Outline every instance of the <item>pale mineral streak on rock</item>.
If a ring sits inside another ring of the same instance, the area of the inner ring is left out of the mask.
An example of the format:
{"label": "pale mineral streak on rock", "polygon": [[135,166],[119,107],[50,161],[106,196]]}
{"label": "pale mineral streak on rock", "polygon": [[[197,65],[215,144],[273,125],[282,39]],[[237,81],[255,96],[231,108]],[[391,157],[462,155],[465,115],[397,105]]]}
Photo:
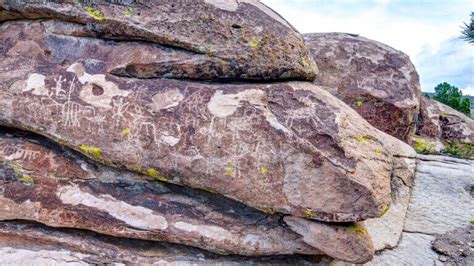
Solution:
{"label": "pale mineral streak on rock", "polygon": [[218,226],[206,225],[196,225],[181,221],[180,221],[173,223],[173,226],[180,230],[182,230],[188,232],[195,233],[199,236],[213,239],[217,241],[225,241],[229,239],[235,238],[235,236],[233,235],[227,230],[223,228]]}
{"label": "pale mineral streak on rock", "polygon": [[92,75],[87,73],[81,63],[75,63],[66,69],[69,72],[75,73],[80,83],[85,86],[82,87],[79,97],[81,99],[87,103],[93,106],[103,108],[112,108],[112,97],[125,97],[129,95],[130,91],[123,90],[119,89],[117,85],[113,82],[106,80],[106,76],[102,74]]}
{"label": "pale mineral streak on rock", "polygon": [[122,221],[131,226],[139,229],[150,230],[166,230],[168,226],[166,218],[153,212],[153,210],[145,208],[141,206],[134,206],[118,200],[109,195],[103,194],[97,196],[84,192],[80,188],[73,186],[66,186],[59,188],[56,194],[61,201],[65,204],[69,204],[75,206],[82,205],[94,208],[109,214],[115,218]]}
{"label": "pale mineral streak on rock", "polygon": [[48,91],[45,87],[45,76],[37,73],[32,73],[28,78],[26,82],[26,86],[23,90],[23,92],[28,91],[32,91],[33,94],[38,95],[47,95]]}
{"label": "pale mineral streak on rock", "polygon": [[171,90],[164,92],[155,94],[152,98],[152,102],[149,106],[151,110],[157,112],[163,109],[166,109],[178,106],[180,102],[184,99],[184,96],[178,91],[180,90]]}

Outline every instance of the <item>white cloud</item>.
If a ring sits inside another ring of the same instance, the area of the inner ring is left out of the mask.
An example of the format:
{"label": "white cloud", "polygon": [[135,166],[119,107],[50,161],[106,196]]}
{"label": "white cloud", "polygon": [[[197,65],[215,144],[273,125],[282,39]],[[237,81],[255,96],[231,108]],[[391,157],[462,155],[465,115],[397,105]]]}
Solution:
{"label": "white cloud", "polygon": [[474,96],[474,87],[467,87],[462,89],[463,93],[463,95],[467,95]]}

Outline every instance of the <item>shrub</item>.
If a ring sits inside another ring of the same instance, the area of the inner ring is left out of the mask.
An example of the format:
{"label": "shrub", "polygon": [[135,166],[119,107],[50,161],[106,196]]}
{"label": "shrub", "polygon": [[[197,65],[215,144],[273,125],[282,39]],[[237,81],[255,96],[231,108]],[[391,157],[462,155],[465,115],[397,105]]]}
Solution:
{"label": "shrub", "polygon": [[474,152],[472,144],[468,143],[464,143],[457,140],[452,140],[446,143],[444,150],[443,148],[442,152],[450,154],[451,156],[466,159],[474,159]]}

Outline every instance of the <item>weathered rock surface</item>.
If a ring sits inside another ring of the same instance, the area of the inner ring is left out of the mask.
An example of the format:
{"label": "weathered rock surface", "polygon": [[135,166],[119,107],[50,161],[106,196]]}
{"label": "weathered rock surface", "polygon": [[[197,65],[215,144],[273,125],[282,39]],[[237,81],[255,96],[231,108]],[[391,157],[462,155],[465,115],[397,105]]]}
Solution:
{"label": "weathered rock surface", "polygon": [[296,256],[247,257],[233,256],[220,256],[200,249],[163,242],[147,241],[104,236],[94,233],[80,230],[56,229],[37,224],[12,222],[0,222],[0,258],[2,265],[89,265],[118,263],[140,265],[222,265],[259,264],[272,265],[313,265],[318,261],[318,257]]}
{"label": "weathered rock surface", "polygon": [[327,224],[297,217],[287,216],[283,218],[292,230],[303,236],[303,241],[312,246],[317,247],[330,257],[337,258],[346,262],[359,263],[363,263],[372,259],[374,252],[374,248],[370,236],[368,235],[364,225],[359,223],[349,224],[333,224],[329,231]]}
{"label": "weathered rock surface", "polygon": [[421,104],[421,108],[418,120],[417,135],[423,137],[438,140],[446,143],[448,141],[456,140],[461,142],[474,144],[474,120],[448,106],[434,100],[428,99],[426,97],[422,97]]}
{"label": "weathered rock surface", "polygon": [[379,218],[369,219],[364,222],[367,228],[367,232],[371,236],[375,250],[382,250],[388,248],[393,248],[397,246],[401,237],[403,231],[408,205],[410,198],[410,187],[404,184],[402,180],[398,178],[392,178],[391,192],[392,200],[390,207],[387,211],[386,214]]}
{"label": "weathered rock surface", "polygon": [[434,236],[422,234],[404,232],[397,248],[392,250],[386,250],[374,257],[374,259],[365,265],[371,266],[390,265],[443,265],[438,259],[438,254],[431,249],[431,243],[435,238]]}
{"label": "weathered rock surface", "polygon": [[114,70],[118,74],[142,78],[161,77],[200,79],[255,79],[262,80],[285,79],[299,79],[312,80],[317,72],[317,68],[306,47],[302,36],[278,14],[257,0],[202,0],[190,1],[180,0],[154,1],[150,0],[138,1],[121,1],[121,4],[112,4],[108,1],[96,1],[92,6],[90,1],[5,1],[0,1],[0,21],[24,18],[29,19],[56,19],[75,23],[79,27],[86,25],[85,29],[76,31],[74,27],[69,28],[71,34],[78,36],[100,37],[104,39],[139,40],[174,47],[180,49],[166,49],[158,47],[147,49],[146,53],[153,54],[152,50],[166,50],[166,54],[176,53],[177,57],[171,56],[164,57],[154,56],[147,58],[138,54],[125,55],[122,67]]}
{"label": "weathered rock surface", "polygon": [[[13,219],[35,221],[55,227],[64,227],[86,229],[109,235],[150,240],[162,240],[194,246],[225,254],[255,255],[308,254],[320,254],[321,252],[303,243],[300,237],[279,223],[280,217],[268,215],[239,204],[208,193],[199,193],[174,186],[165,186],[155,182],[149,183],[139,175],[115,170],[108,167],[92,165],[78,158],[67,156],[58,150],[34,143],[39,141],[0,135],[0,215],[0,220],[9,220]],[[326,233],[332,232],[329,224],[324,226]],[[327,245],[323,241],[317,245]],[[339,242],[334,238],[334,244]]]}
{"label": "weathered rock surface", "polygon": [[375,127],[406,142],[410,142],[415,130],[415,124],[419,109],[421,92],[418,75],[415,68],[407,55],[388,46],[356,35],[341,33],[314,33],[304,35],[306,43],[309,48],[319,68],[319,72],[314,82],[315,84],[328,87],[328,90],[354,109]]}
{"label": "weathered rock surface", "polygon": [[437,236],[432,246],[435,251],[441,254],[439,258],[446,265],[474,265],[474,227],[471,223],[471,225],[466,227],[453,230],[446,233],[440,236]]}
{"label": "weathered rock surface", "polygon": [[209,84],[171,80],[139,80],[107,74],[108,62],[100,50],[110,46],[126,45],[112,41],[104,42],[93,39],[59,35],[47,30],[63,23],[37,21],[33,22],[6,22],[1,25],[0,40],[5,43],[0,53],[2,73],[0,77],[0,124],[34,131],[85,154],[95,160],[149,175],[159,180],[212,190],[266,212],[280,212],[325,221],[356,221],[380,216],[389,204],[390,178],[398,151],[398,142],[391,137],[373,128],[354,111],[320,87],[305,82],[236,85],[230,84]]}
{"label": "weathered rock surface", "polygon": [[424,156],[420,155],[418,160],[415,184],[412,190],[412,194],[405,223],[405,231],[429,234],[442,234],[446,232],[460,227],[464,227],[472,218],[474,211],[473,199],[474,169],[474,162],[469,160],[463,160],[440,156]]}

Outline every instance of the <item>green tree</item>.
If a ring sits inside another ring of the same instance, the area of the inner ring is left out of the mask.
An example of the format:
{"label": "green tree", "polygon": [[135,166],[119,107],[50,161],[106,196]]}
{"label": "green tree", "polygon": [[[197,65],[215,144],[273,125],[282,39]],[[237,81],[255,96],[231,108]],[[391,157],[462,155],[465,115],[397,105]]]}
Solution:
{"label": "green tree", "polygon": [[471,18],[470,23],[465,23],[465,21],[463,27],[462,25],[461,38],[472,44],[474,44],[474,12],[471,12]]}
{"label": "green tree", "polygon": [[458,87],[453,86],[446,82],[438,84],[435,88],[435,94],[433,98],[434,99],[451,107],[456,110],[460,111],[469,116],[470,116],[470,100],[467,98],[462,99],[462,92]]}

